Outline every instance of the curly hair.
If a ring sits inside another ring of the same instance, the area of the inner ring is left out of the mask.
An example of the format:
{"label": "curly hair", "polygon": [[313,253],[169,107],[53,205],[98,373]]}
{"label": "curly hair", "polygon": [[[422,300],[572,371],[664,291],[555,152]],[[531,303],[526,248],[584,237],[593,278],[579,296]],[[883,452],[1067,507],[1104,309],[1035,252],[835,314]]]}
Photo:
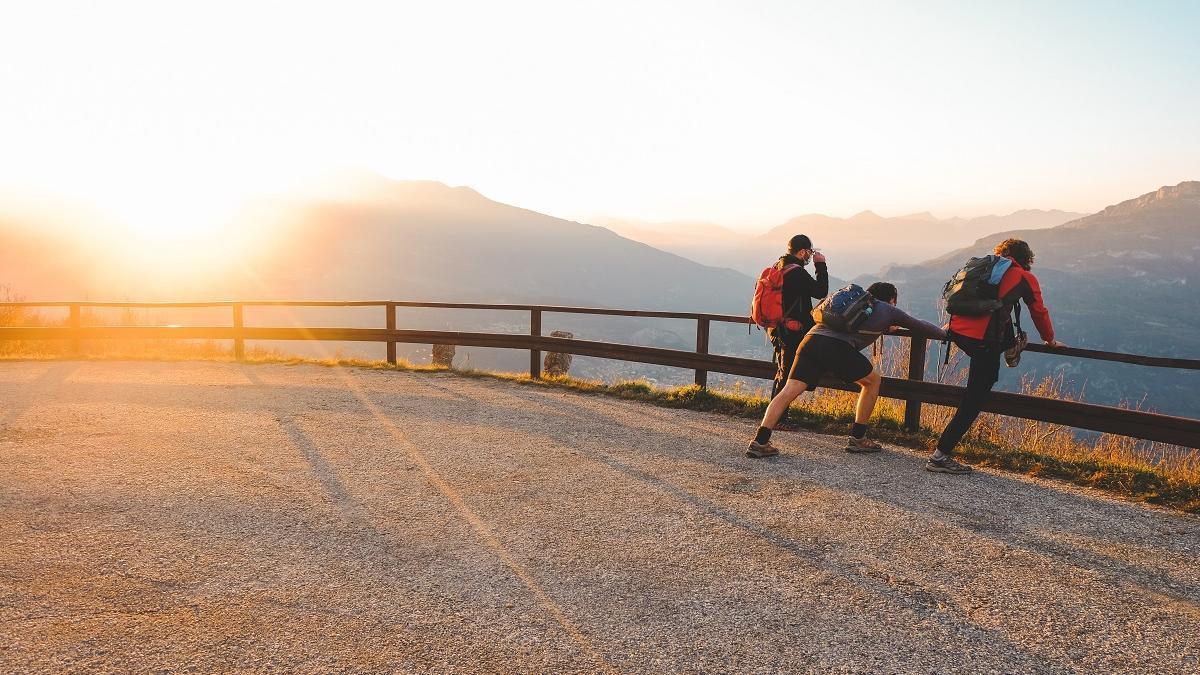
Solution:
{"label": "curly hair", "polygon": [[1014,239],[1010,238],[997,245],[994,250],[995,255],[1011,257],[1023,268],[1027,270],[1029,269],[1034,259],[1034,254],[1027,242],[1019,239]]}

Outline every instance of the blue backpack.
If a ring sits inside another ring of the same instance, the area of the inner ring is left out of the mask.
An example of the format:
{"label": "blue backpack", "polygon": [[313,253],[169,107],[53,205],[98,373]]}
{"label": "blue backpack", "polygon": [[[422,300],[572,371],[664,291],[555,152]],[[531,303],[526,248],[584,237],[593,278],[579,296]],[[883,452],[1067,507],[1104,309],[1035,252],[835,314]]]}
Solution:
{"label": "blue backpack", "polygon": [[869,319],[874,310],[874,297],[861,287],[855,284],[850,284],[825,298],[812,310],[812,317],[816,323],[839,332],[854,333]]}

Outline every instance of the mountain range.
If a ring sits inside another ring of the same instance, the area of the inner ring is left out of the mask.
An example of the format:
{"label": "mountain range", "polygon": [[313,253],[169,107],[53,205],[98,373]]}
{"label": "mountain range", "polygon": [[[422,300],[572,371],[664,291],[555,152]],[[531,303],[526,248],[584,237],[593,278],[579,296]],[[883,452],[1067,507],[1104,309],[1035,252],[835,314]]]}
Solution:
{"label": "mountain range", "polygon": [[561,219],[489,200],[472,189],[427,181],[394,181],[375,176],[363,176],[331,193],[258,199],[229,229],[206,240],[153,244],[158,258],[187,253],[179,248],[214,248],[227,258],[221,274],[197,274],[191,288],[182,291],[180,284],[164,284],[161,267],[120,252],[134,249],[129,233],[108,225],[83,224],[78,217],[69,225],[24,214],[0,214],[0,281],[30,300],[85,296],[152,300],[251,297],[330,299],[373,298],[537,303],[735,312],[744,310],[753,281],[733,270],[713,268],[620,236],[605,228]]}
{"label": "mountain range", "polygon": [[844,278],[877,271],[885,265],[919,262],[970,244],[982,236],[1004,230],[1050,228],[1076,219],[1086,214],[1059,211],[1029,209],[1002,216],[991,215],[968,219],[958,218],[939,219],[927,212],[895,217],[884,217],[866,210],[846,219],[813,213],[795,217],[759,235],[744,234],[710,223],[696,222],[647,223],[607,218],[593,220],[624,236],[710,265],[729,267],[755,277],[774,257],[783,252],[789,239],[796,234],[805,234],[829,257],[831,270]]}
{"label": "mountain range", "polygon": [[419,181],[398,182],[375,177],[336,197],[291,202],[273,210],[274,221],[260,225],[287,235],[290,251],[266,249],[250,263],[268,286],[294,296],[315,297],[339,296],[417,298],[432,301],[474,301],[582,305],[654,309],[704,309],[726,313],[744,310],[752,281],[732,270],[710,267],[620,236],[605,228],[561,219],[490,200],[470,188]]}
{"label": "mountain range", "polygon": [[[988,235],[967,246],[917,265],[893,265],[874,275],[859,278],[860,283],[882,277],[896,283],[901,293],[901,303],[923,318],[938,320],[942,285],[970,257],[990,253],[996,243],[1008,238],[1026,239],[1035,254],[1033,270],[1039,279],[1055,326],[1057,338],[1075,347],[1183,358],[1200,358],[1200,296],[1192,292],[1200,281],[1200,182],[1192,181],[1169,186],[1108,207],[1097,213],[1049,229],[1004,231]],[[1025,366],[1035,366],[1034,374],[1060,373],[1092,401],[1144,403],[1163,411],[1200,415],[1200,390],[1195,373],[1031,355]]]}
{"label": "mountain range", "polygon": [[[79,227],[81,213],[70,228],[25,214],[0,217],[0,283],[24,299],[100,298],[121,300],[292,299],[336,300],[375,299],[589,306],[744,314],[755,282],[734,270],[706,266],[618,235],[606,228],[564,220],[490,200],[473,190],[429,181],[397,181],[362,173],[341,181],[333,188],[259,199],[229,228],[205,240],[151,247],[158,255],[129,256],[129,233],[97,226]],[[543,320],[544,330],[565,329],[581,337],[683,349],[694,345],[694,321],[547,314]],[[407,327],[512,332],[528,330],[528,313],[460,310],[404,310],[401,320]],[[221,251],[225,259],[198,272],[186,264],[164,265],[162,258],[184,249]],[[528,356],[491,350],[465,350],[477,367],[517,369]],[[637,375],[625,364],[593,362],[581,372],[594,376]],[[375,314],[337,319],[338,325],[378,326],[381,318]],[[289,318],[254,309],[254,319],[270,325]],[[163,314],[155,321],[183,323],[182,313]],[[346,352],[365,355],[363,345],[342,345]],[[741,339],[761,349],[761,336]]]}
{"label": "mountain range", "polygon": [[[831,269],[841,277],[855,249],[871,248],[851,236],[865,236],[892,253],[911,246],[927,253],[919,264],[892,264],[857,281],[890,280],[900,286],[901,304],[924,318],[938,320],[941,285],[969,256],[987,253],[999,240],[1016,235],[1032,243],[1036,268],[1061,340],[1080,347],[1194,358],[1200,355],[1200,300],[1188,292],[1198,284],[1196,258],[1200,253],[1200,182],[1163,188],[1078,219],[1059,211],[1021,211],[1002,217],[940,220],[926,213],[887,219],[866,211],[847,220],[813,215],[796,218],[756,238],[707,223],[677,223],[667,230],[696,233],[753,257],[741,270],[704,264],[620,235],[608,228],[561,219],[490,200],[471,189],[427,181],[398,181],[362,174],[334,189],[260,199],[229,228],[213,233],[207,241],[150,247],[132,255],[130,234],[98,221],[79,226],[86,214],[74,213],[70,222],[40,222],[28,213],[0,215],[0,283],[26,299],[403,299],[556,304],[745,314],[754,281],[751,275],[773,260],[792,231],[801,227],[831,258]],[[1193,374],[1030,355],[1022,369],[1035,375],[1061,374],[1089,400],[1108,403],[1125,400],[1180,414],[1198,414],[1200,398]],[[582,337],[678,348],[694,345],[694,324],[687,321],[546,315],[544,329],[565,328]],[[518,313],[425,310],[404,314],[402,324],[412,327],[526,331],[528,318]],[[712,351],[759,358],[769,354],[760,334],[735,325],[714,325]],[[672,382],[686,380],[686,373],[581,358],[579,374],[596,377],[651,375]],[[521,368],[523,354],[476,350],[472,366]],[[971,231],[994,226],[1003,228],[958,248],[950,246]],[[379,325],[374,315],[342,325]],[[748,240],[759,252],[733,245]]]}

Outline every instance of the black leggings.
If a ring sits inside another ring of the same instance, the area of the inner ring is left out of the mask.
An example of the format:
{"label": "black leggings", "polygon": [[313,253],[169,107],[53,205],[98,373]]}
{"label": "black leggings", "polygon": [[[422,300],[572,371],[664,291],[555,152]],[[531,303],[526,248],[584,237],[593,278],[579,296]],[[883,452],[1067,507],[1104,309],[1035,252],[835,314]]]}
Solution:
{"label": "black leggings", "polygon": [[987,343],[955,335],[954,341],[970,358],[969,374],[965,392],[956,412],[942,433],[937,445],[938,450],[949,455],[977,418],[999,377],[1000,363],[1004,350],[996,343]]}

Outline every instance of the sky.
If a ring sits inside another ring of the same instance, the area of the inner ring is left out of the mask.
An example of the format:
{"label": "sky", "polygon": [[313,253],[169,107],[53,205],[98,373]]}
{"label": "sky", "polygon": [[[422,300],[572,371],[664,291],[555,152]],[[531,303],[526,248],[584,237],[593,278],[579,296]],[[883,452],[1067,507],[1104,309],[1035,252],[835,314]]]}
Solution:
{"label": "sky", "polygon": [[867,208],[887,216],[928,210],[947,218],[1047,207],[1087,212],[1200,174],[1200,2],[720,2],[690,1],[506,2],[59,2],[9,3],[0,15],[0,186],[83,201],[148,230],[202,229],[234,212],[244,199],[346,169],[369,169],[397,179],[428,179],[472,187],[496,200],[580,221],[600,215],[648,220],[704,220],[759,233],[805,212],[847,216]]}

